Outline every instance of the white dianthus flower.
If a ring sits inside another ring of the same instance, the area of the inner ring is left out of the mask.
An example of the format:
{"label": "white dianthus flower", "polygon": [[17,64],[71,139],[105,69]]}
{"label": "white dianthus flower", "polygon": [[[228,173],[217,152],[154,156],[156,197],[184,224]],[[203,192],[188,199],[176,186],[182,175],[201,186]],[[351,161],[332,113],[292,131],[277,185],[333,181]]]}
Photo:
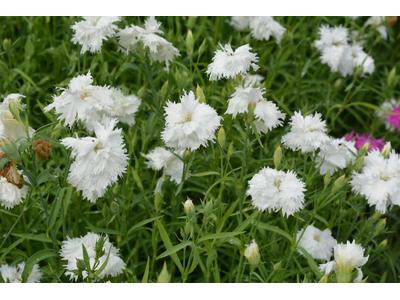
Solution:
{"label": "white dianthus flower", "polygon": [[[14,117],[9,109],[9,105],[11,100],[17,101],[21,103],[21,98],[25,98],[24,95],[13,93],[15,94],[9,94],[3,101],[0,105],[0,140],[3,139],[7,140],[10,138],[20,144],[22,140],[27,138],[27,135],[24,129]],[[36,131],[29,126],[29,136],[32,137]],[[25,104],[20,104],[24,106]]]}
{"label": "white dianthus flower", "polygon": [[[346,244],[341,243],[336,245],[334,249],[334,260],[329,262],[325,264],[320,264],[319,268],[325,275],[329,275],[333,271],[339,274],[345,274],[350,275],[355,268],[358,272],[358,274],[354,281],[355,282],[361,282],[363,274],[361,268],[368,260],[369,256],[364,257],[364,250],[361,245],[355,243],[355,239],[351,244],[348,240]],[[337,282],[340,282],[339,277]]]}
{"label": "white dianthus flower", "polygon": [[[69,238],[68,236],[66,241],[64,241],[60,251],[60,255],[63,260],[67,261],[66,267],[67,271],[65,274],[71,278],[77,280],[79,276],[75,276],[73,271],[78,269],[76,258],[84,260],[83,255],[82,245],[84,245],[87,251],[92,269],[94,265],[96,256],[96,242],[100,239],[100,235],[90,232],[86,235],[78,238]],[[98,259],[100,263],[98,268],[100,268],[106,260],[109,253],[110,253],[106,267],[99,275],[100,279],[109,276],[114,277],[122,273],[125,268],[125,263],[119,256],[119,250],[109,242],[108,236],[106,236],[103,248],[105,254]],[[86,271],[82,271],[83,279],[88,275]]]}
{"label": "white dianthus flower", "polygon": [[0,177],[0,204],[6,208],[6,209],[10,209],[17,205],[21,203],[24,198],[25,198],[28,191],[28,186],[24,185],[20,190],[16,185],[8,182],[6,178],[2,177]]}
{"label": "white dianthus flower", "polygon": [[338,169],[343,169],[347,167],[350,163],[356,159],[357,151],[354,141],[347,141],[343,138],[337,139],[330,138],[329,141],[322,145],[319,153],[315,160],[317,169],[323,160],[320,170],[320,174],[322,175],[326,174],[329,169],[332,176]]}
{"label": "white dianthus flower", "polygon": [[177,103],[168,101],[165,108],[166,122],[166,126],[162,134],[162,138],[167,147],[178,149],[191,149],[192,151],[197,149],[201,146],[207,146],[208,141],[213,141],[215,137],[215,131],[220,125],[221,118],[212,107],[204,103],[200,103],[198,99],[196,99],[193,91],[188,94],[184,91],[184,92],[181,98],[181,103]]}
{"label": "white dianthus flower", "polygon": [[154,17],[149,17],[145,22],[144,28],[132,24],[132,25],[124,29],[120,29],[118,34],[120,49],[127,54],[131,51],[135,51],[136,46],[141,42],[143,43],[143,47],[149,49],[152,58],[156,61],[166,63],[166,69],[168,72],[170,62],[174,60],[175,56],[180,56],[179,51],[172,44],[162,37],[163,33],[159,28],[162,22],[158,22]]}
{"label": "white dianthus flower", "polygon": [[293,150],[294,151],[300,150],[304,153],[316,151],[319,148],[325,143],[329,141],[329,138],[326,134],[327,128],[324,120],[321,120],[321,114],[316,112],[315,115],[308,115],[305,117],[302,116],[300,112],[295,112],[291,119],[290,123],[291,127],[291,131],[282,137],[282,142],[285,147]]}
{"label": "white dianthus flower", "polygon": [[364,25],[365,27],[370,25],[371,27],[375,28],[384,40],[387,40],[388,38],[387,30],[385,25],[386,23],[386,18],[383,16],[373,16],[369,18],[368,18]]}
{"label": "white dianthus flower", "polygon": [[133,94],[131,95],[125,96],[120,89],[112,88],[114,101],[114,105],[111,109],[111,116],[118,119],[119,121],[127,124],[131,126],[135,124],[135,115],[138,110],[142,100]]}
{"label": "white dianthus flower", "polygon": [[[308,225],[306,230],[302,229],[297,232],[297,237],[298,246],[304,248],[314,259],[318,259],[327,261],[331,258],[333,250],[336,244],[336,240],[332,236],[330,229],[326,229],[322,231],[312,225]],[[303,252],[299,248],[297,252],[304,256]]]}
{"label": "white dianthus flower", "polygon": [[[170,151],[162,147],[157,147],[151,151],[147,154],[141,154],[148,160],[146,163],[149,168],[159,171],[159,170],[163,169],[163,176],[159,180],[157,184],[156,192],[161,193],[161,186],[164,180],[165,175],[170,176],[170,181],[175,181],[176,184],[180,184],[182,180],[184,164],[183,161],[176,156]],[[182,156],[185,150],[180,150],[175,154]]]}
{"label": "white dianthus flower", "polygon": [[120,17],[108,16],[87,16],[82,20],[77,22],[70,27],[73,29],[74,33],[73,37],[71,41],[76,44],[79,43],[82,47],[81,52],[82,54],[89,50],[92,53],[101,52],[101,48],[103,40],[107,40],[107,37],[112,37],[115,35],[115,31],[118,27],[112,23],[120,21]]}
{"label": "white dianthus flower", "polygon": [[227,21],[229,24],[237,30],[240,31],[245,29],[249,27],[250,21],[252,17],[248,16],[232,16],[230,21]]}
{"label": "white dianthus flower", "polygon": [[69,183],[79,191],[83,191],[83,196],[93,203],[100,197],[104,195],[108,187],[117,181],[120,176],[125,172],[128,161],[127,151],[124,147],[124,142],[121,129],[114,129],[117,120],[104,116],[101,122],[94,122],[94,129],[95,137],[73,138],[71,137],[62,139],[61,144],[72,149],[71,155],[75,160],[71,166],[68,178]]}
{"label": "white dianthus flower", "polygon": [[236,91],[231,97],[228,101],[228,108],[225,114],[231,114],[235,119],[238,113],[245,113],[249,111],[249,106],[255,106],[254,109],[255,120],[254,123],[259,134],[261,132],[266,133],[274,128],[282,125],[282,121],[285,117],[285,114],[281,112],[278,108],[274,103],[263,98],[263,94],[265,93],[265,89],[256,88],[250,87],[244,88],[240,86],[235,88]]}
{"label": "white dianthus flower", "polygon": [[93,123],[97,122],[101,119],[100,115],[105,111],[110,112],[111,108],[114,104],[113,99],[113,90],[106,86],[92,86],[93,80],[89,70],[88,75],[80,75],[72,79],[71,80],[67,89],[59,89],[63,91],[60,96],[53,96],[53,103],[45,107],[43,111],[47,112],[54,108],[55,108],[55,113],[60,115],[58,118],[59,121],[65,120],[65,125],[71,127],[74,123],[74,122],[79,120],[85,123],[89,130],[92,131]]}
{"label": "white dianthus flower", "polygon": [[346,50],[348,50],[348,40],[349,38],[348,33],[348,29],[341,26],[331,28],[327,25],[321,25],[319,32],[320,36],[320,40],[317,40],[315,43],[316,48],[321,52],[321,57],[322,63],[326,64],[330,67],[332,72],[338,71],[339,66],[342,60],[343,55]]}
{"label": "white dianthus flower", "polygon": [[349,182],[354,192],[363,196],[366,198],[370,206],[375,205],[377,210],[384,214],[389,206],[400,205],[400,155],[395,153],[393,149],[388,158],[385,158],[376,148],[367,154],[364,159],[364,164],[360,172],[361,173],[353,172],[351,181]]}
{"label": "white dianthus flower", "polygon": [[[22,274],[25,267],[25,262],[23,262],[15,266],[10,266],[6,264],[0,266],[0,272],[4,282],[17,283],[22,283]],[[35,264],[32,269],[32,270],[27,279],[27,283],[39,283],[42,277],[42,274],[38,265],[36,264]]]}
{"label": "white dianthus flower", "polygon": [[254,71],[257,71],[259,67],[256,63],[258,62],[257,54],[251,53],[250,51],[252,48],[247,44],[240,47],[233,51],[231,45],[227,44],[223,47],[220,43],[221,50],[216,50],[213,58],[213,62],[208,66],[206,73],[210,76],[210,80],[213,81],[223,78],[229,79],[230,78],[234,79],[238,75],[246,75],[252,66]]}
{"label": "white dianthus flower", "polygon": [[262,169],[256,174],[253,177],[249,182],[250,187],[246,194],[251,196],[253,206],[262,211],[268,210],[269,212],[274,211],[282,210],[283,215],[287,215],[287,217],[293,214],[303,208],[304,200],[304,191],[306,191],[304,182],[303,182],[296,177],[296,173],[289,171],[287,173],[266,167]]}
{"label": "white dianthus flower", "polygon": [[339,67],[341,73],[345,78],[345,76],[353,74],[354,68],[362,65],[363,69],[361,74],[372,74],[375,69],[374,59],[363,51],[363,46],[355,44],[350,46],[346,52]]}
{"label": "white dianthus flower", "polygon": [[249,27],[251,28],[251,35],[258,40],[264,40],[268,41],[271,36],[275,37],[277,43],[279,44],[281,39],[283,35],[286,31],[286,29],[272,18],[273,17],[267,16],[260,16],[256,17],[252,17],[250,21]]}
{"label": "white dianthus flower", "polygon": [[248,74],[243,78],[244,80],[244,87],[251,87],[249,86],[257,87],[261,86],[262,82],[264,81],[265,77],[262,76],[257,74],[251,75],[252,74]]}

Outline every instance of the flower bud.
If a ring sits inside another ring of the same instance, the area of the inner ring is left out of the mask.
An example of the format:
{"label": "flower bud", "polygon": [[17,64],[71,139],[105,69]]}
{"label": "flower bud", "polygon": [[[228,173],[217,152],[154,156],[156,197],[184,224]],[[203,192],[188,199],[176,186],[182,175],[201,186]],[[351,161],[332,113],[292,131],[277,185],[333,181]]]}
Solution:
{"label": "flower bud", "polygon": [[193,55],[194,43],[193,35],[191,30],[189,28],[186,38],[187,55],[191,56]]}
{"label": "flower bud", "polygon": [[0,148],[4,153],[7,156],[14,162],[17,164],[21,163],[22,159],[18,150],[18,147],[16,143],[12,140],[6,140],[4,139],[0,141]]}
{"label": "flower bud", "polygon": [[247,247],[244,252],[244,255],[248,260],[252,268],[256,268],[260,262],[261,258],[260,257],[258,245],[255,241],[254,239],[253,242],[250,244],[245,246],[247,246]]}
{"label": "flower bud", "polygon": [[324,186],[327,187],[331,181],[330,168],[328,168],[328,170],[325,175],[324,178]]}
{"label": "flower bud", "polygon": [[161,200],[161,196],[158,192],[156,193],[155,194],[155,198],[154,203],[157,214],[158,214],[161,209],[162,199]]}
{"label": "flower bud", "polygon": [[6,53],[10,53],[9,52],[11,49],[11,40],[9,39],[5,39],[3,42],[3,48]]}
{"label": "flower bud", "polygon": [[160,95],[161,101],[165,101],[167,99],[168,87],[169,84],[168,79],[163,85],[160,91]]}
{"label": "flower bud", "polygon": [[329,276],[326,275],[322,276],[322,277],[319,282],[320,283],[328,283],[328,277]]}
{"label": "flower bud", "polygon": [[112,201],[110,207],[111,211],[113,214],[117,214],[119,211],[119,205],[114,201]]}
{"label": "flower bud", "polygon": [[62,127],[62,125],[63,124],[59,123],[54,127],[52,134],[51,132],[51,138],[55,140],[57,140],[59,138],[61,129],[58,129]]}
{"label": "flower bud", "polygon": [[361,156],[368,152],[370,145],[370,143],[366,142],[359,151],[359,156]]}
{"label": "flower bud", "polygon": [[86,269],[86,264],[84,260],[82,259],[80,259],[76,258],[76,263],[78,270],[83,271]]}
{"label": "flower bud", "polygon": [[224,128],[221,126],[218,132],[218,141],[222,148],[223,147],[224,149],[226,141],[226,136]]}
{"label": "flower bud", "polygon": [[334,87],[337,88],[341,85],[342,81],[341,79],[337,79],[334,83]]}
{"label": "flower bud", "polygon": [[189,162],[192,156],[192,151],[191,153],[190,149],[187,149],[184,153],[182,157],[182,159],[185,163]]}
{"label": "flower bud", "polygon": [[279,271],[281,268],[282,261],[279,262],[273,265],[274,272],[275,271]]}
{"label": "flower bud", "polygon": [[365,154],[363,155],[358,158],[357,159],[353,170],[355,171],[359,171],[363,165],[364,159]]}
{"label": "flower bud", "polygon": [[228,149],[228,154],[227,152],[228,156],[228,160],[230,158],[234,151],[233,142],[233,140],[230,144],[230,145]]}
{"label": "flower bud", "polygon": [[205,37],[202,43],[199,48],[199,52],[198,56],[200,59],[200,57],[204,52],[206,48],[206,39]]}
{"label": "flower bud", "polygon": [[393,68],[390,72],[388,76],[388,85],[390,86],[392,82],[395,77],[396,73],[396,67],[393,67]]}
{"label": "flower bud", "polygon": [[213,200],[211,199],[210,201],[206,203],[204,210],[204,214],[207,215],[209,215],[213,210]]}
{"label": "flower bud", "polygon": [[386,239],[384,240],[380,243],[379,244],[377,248],[378,252],[382,252],[387,246],[388,240]]}
{"label": "flower bud", "polygon": [[332,193],[336,193],[338,191],[344,186],[345,182],[345,175],[340,176],[336,181],[335,181],[332,189]]}
{"label": "flower bud", "polygon": [[170,276],[167,269],[167,265],[165,261],[164,264],[164,265],[162,270],[158,277],[158,283],[169,283],[170,279]]}
{"label": "flower bud", "polygon": [[383,157],[388,158],[392,148],[391,147],[391,143],[389,142],[387,142],[384,147],[381,153]]}
{"label": "flower bud", "polygon": [[28,122],[28,120],[26,112],[24,108],[21,104],[19,98],[15,98],[17,99],[10,99],[9,102],[9,109],[12,114],[24,130],[26,132],[27,132],[29,127]]}
{"label": "flower bud", "polygon": [[383,232],[385,230],[386,224],[386,218],[382,219],[376,224],[374,232],[374,236],[376,236]]}
{"label": "flower bud", "polygon": [[195,211],[195,207],[191,199],[189,198],[188,197],[184,204],[184,210],[187,215],[189,218],[194,215]]}
{"label": "flower bud", "polygon": [[253,122],[255,118],[254,112],[256,105],[255,103],[250,103],[248,106],[248,112],[246,114],[246,123],[249,124]]}
{"label": "flower bud", "polygon": [[278,146],[275,151],[274,154],[274,163],[276,168],[278,168],[281,163],[282,157],[282,150],[280,146]]}
{"label": "flower bud", "polygon": [[202,103],[206,103],[206,99],[203,91],[200,87],[201,86],[197,85],[196,92],[196,97],[199,98],[199,102]]}
{"label": "flower bud", "polygon": [[377,211],[369,218],[374,222],[375,222],[379,220],[382,214],[378,211]]}

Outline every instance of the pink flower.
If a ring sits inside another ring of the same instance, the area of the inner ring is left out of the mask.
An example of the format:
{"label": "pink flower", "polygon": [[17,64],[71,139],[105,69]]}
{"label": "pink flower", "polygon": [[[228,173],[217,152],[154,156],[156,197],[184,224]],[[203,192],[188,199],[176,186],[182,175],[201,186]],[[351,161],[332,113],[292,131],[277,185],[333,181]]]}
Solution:
{"label": "pink flower", "polygon": [[[355,142],[355,146],[357,150],[361,149],[365,143],[369,143],[370,145],[369,151],[376,149],[382,150],[385,144],[384,142],[384,138],[380,139],[372,139],[372,133],[368,135],[364,134],[360,134],[356,133],[354,130],[344,137],[346,141],[350,141],[354,140]],[[400,117],[398,121],[399,127],[399,131],[400,129]]]}
{"label": "pink flower", "polygon": [[[388,114],[387,116],[387,120],[393,127],[398,129],[399,132],[400,130],[400,115],[396,115]],[[393,110],[390,111],[393,113],[400,113],[400,106],[396,106]]]}

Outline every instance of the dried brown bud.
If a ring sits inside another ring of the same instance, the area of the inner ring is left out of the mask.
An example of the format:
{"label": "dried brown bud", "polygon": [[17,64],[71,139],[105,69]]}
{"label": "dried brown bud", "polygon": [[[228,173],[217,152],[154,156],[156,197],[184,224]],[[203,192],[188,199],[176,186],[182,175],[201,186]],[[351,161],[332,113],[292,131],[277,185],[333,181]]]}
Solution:
{"label": "dried brown bud", "polygon": [[52,147],[50,143],[46,141],[42,138],[33,141],[34,146],[33,149],[36,153],[39,159],[44,159],[48,160]]}
{"label": "dried brown bud", "polygon": [[397,22],[398,18],[397,16],[388,16],[387,19],[387,24],[388,26],[392,26]]}
{"label": "dried brown bud", "polygon": [[[19,188],[20,190],[24,185],[24,180],[21,176],[17,170],[15,163],[12,161],[8,161],[5,165],[3,169],[0,169],[0,176],[6,178],[9,183],[13,184]],[[4,152],[0,152],[0,159],[4,158],[5,155]]]}

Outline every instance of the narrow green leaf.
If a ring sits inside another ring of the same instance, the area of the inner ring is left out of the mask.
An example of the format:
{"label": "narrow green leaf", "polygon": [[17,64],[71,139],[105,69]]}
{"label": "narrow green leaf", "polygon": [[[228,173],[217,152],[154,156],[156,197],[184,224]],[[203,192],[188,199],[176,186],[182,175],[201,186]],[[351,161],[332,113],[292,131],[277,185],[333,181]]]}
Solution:
{"label": "narrow green leaf", "polygon": [[220,175],[220,173],[213,171],[209,171],[205,172],[202,172],[194,174],[191,174],[190,177],[202,177],[212,175]]}
{"label": "narrow green leaf", "polygon": [[86,248],[84,244],[82,244],[82,247],[83,257],[86,264],[87,269],[90,270],[91,270],[90,263],[90,259]]}
{"label": "narrow green leaf", "polygon": [[250,124],[252,129],[255,134],[258,141],[261,147],[264,148],[264,147],[260,139],[260,137],[258,133],[257,129],[254,123],[252,123]]}
{"label": "narrow green leaf", "polygon": [[[165,246],[167,250],[173,247],[173,246],[164,227],[160,221],[158,219],[156,222],[162,241],[163,239],[164,246]],[[181,263],[176,253],[174,253],[170,255],[172,259],[177,266],[181,273],[184,271]]]}
{"label": "narrow green leaf", "polygon": [[303,253],[305,256],[311,268],[314,272],[318,278],[319,280],[322,276],[322,274],[319,269],[318,266],[314,260],[308,252],[302,247],[298,246],[298,250],[299,248]]}
{"label": "narrow green leaf", "polygon": [[0,169],[4,169],[5,165],[11,160],[6,157],[3,157],[0,161]]}
{"label": "narrow green leaf", "polygon": [[95,275],[98,276],[101,274],[101,273],[106,267],[108,263],[109,258],[111,251],[112,247],[110,246],[108,253],[108,254],[105,261],[104,262],[98,270],[96,270]]}
{"label": "narrow green leaf", "polygon": [[145,272],[142,279],[142,283],[147,283],[148,281],[149,272],[150,262],[150,257],[148,257],[147,263],[146,267]]}
{"label": "narrow green leaf", "polygon": [[193,244],[192,241],[186,241],[174,246],[171,248],[170,248],[157,257],[156,260],[169,256],[174,253],[175,253],[184,248]]}
{"label": "narrow green leaf", "polygon": [[22,273],[22,282],[27,282],[29,275],[33,268],[35,264],[36,264],[45,259],[52,257],[58,257],[58,253],[56,250],[52,249],[46,249],[37,252],[30,257],[26,262],[24,269]]}
{"label": "narrow green leaf", "polygon": [[222,239],[227,238],[244,233],[246,231],[241,231],[243,232],[227,232],[212,234],[207,235],[200,238],[199,239],[198,241],[199,243],[206,240]]}
{"label": "narrow green leaf", "polygon": [[280,229],[277,227],[272,226],[268,224],[260,222],[258,222],[258,228],[274,232],[283,236],[289,240],[292,244],[292,242],[293,239],[291,235],[281,229]]}
{"label": "narrow green leaf", "polygon": [[129,229],[127,233],[128,235],[132,233],[135,230],[149,223],[158,219],[162,218],[164,216],[159,216],[157,217],[153,217],[142,221],[136,224]]}
{"label": "narrow green leaf", "polygon": [[245,230],[249,225],[253,223],[254,219],[258,216],[259,212],[259,211],[256,210],[243,222],[237,227],[232,231],[237,232]]}
{"label": "narrow green leaf", "polygon": [[121,232],[111,229],[102,228],[91,226],[86,227],[96,233],[102,233],[109,234],[122,235],[122,232]]}
{"label": "narrow green leaf", "polygon": [[57,196],[52,205],[50,212],[48,221],[47,230],[46,232],[48,233],[53,226],[56,220],[58,214],[61,207],[62,200],[66,188],[62,188],[57,192]]}
{"label": "narrow green leaf", "polygon": [[37,176],[37,186],[45,182],[51,181],[57,178],[56,176],[52,175],[48,169],[43,171]]}

